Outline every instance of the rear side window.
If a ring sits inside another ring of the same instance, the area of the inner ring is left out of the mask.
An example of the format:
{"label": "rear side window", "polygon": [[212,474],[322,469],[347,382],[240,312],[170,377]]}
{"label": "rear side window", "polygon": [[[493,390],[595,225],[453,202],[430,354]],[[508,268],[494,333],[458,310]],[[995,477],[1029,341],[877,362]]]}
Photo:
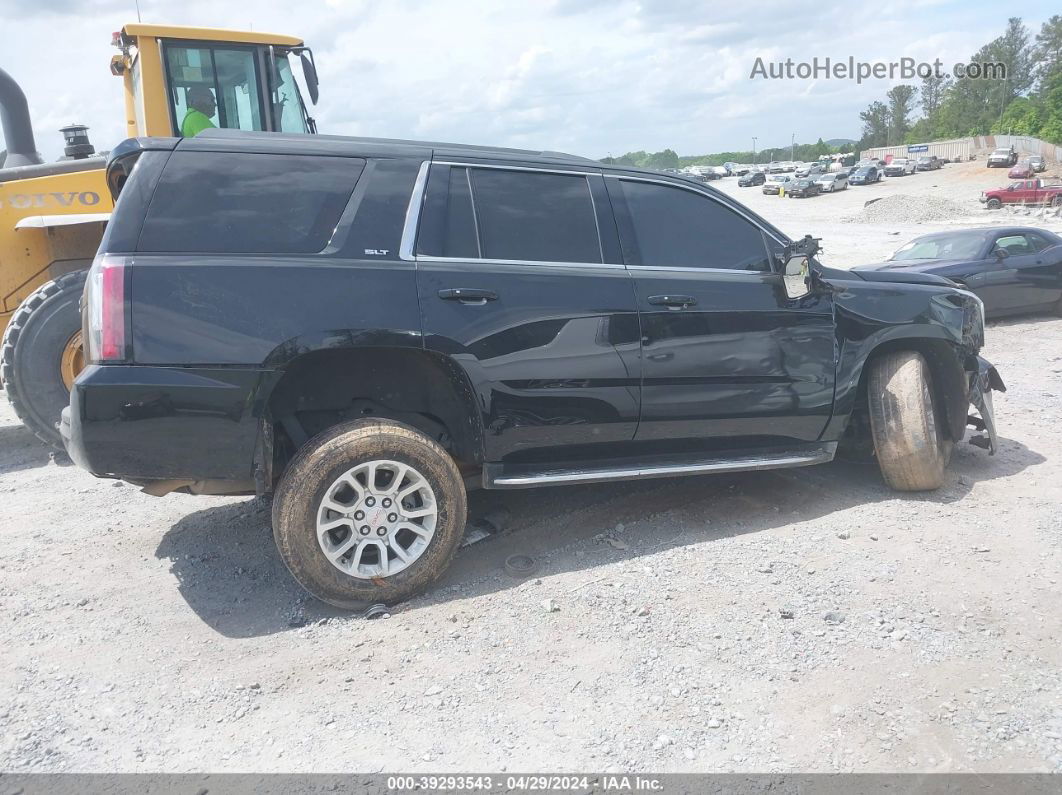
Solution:
{"label": "rear side window", "polygon": [[763,234],[759,227],[719,202],[693,191],[647,182],[621,180],[622,191],[630,217],[632,230],[642,266],[745,270],[770,270]]}
{"label": "rear side window", "polygon": [[487,259],[599,263],[603,261],[591,192],[585,176],[523,171],[471,168],[473,197],[482,256]]}
{"label": "rear side window", "polygon": [[139,238],[139,252],[220,253],[315,253],[325,248],[366,162],[361,159],[296,155],[241,154],[177,151],[170,157],[153,197]]}

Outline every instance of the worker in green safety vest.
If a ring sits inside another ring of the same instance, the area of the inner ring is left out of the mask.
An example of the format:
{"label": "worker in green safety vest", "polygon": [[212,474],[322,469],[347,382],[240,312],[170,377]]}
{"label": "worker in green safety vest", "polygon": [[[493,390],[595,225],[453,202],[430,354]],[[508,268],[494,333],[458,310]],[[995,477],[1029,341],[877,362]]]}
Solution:
{"label": "worker in green safety vest", "polygon": [[217,126],[210,120],[216,110],[216,101],[213,94],[207,86],[199,85],[194,85],[187,90],[186,98],[188,109],[181,125],[181,135],[185,137],[193,137],[204,130]]}

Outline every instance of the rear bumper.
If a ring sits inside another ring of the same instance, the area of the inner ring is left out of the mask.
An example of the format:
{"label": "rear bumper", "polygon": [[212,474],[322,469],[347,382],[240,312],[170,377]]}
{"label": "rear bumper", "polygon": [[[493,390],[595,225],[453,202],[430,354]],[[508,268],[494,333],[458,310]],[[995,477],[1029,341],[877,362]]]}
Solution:
{"label": "rear bumper", "polygon": [[259,433],[261,410],[256,398],[273,371],[233,368],[181,368],[141,366],[89,366],[78,376],[72,389],[70,406],[63,412],[60,429],[65,447],[74,463],[95,475],[139,481],[184,479],[246,481],[253,477],[255,450]]}

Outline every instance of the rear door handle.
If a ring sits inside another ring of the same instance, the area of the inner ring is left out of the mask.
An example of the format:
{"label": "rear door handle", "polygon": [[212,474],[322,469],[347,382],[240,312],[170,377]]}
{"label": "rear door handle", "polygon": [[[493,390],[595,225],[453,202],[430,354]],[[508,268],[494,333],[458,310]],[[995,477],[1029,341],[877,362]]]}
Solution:
{"label": "rear door handle", "polygon": [[489,301],[493,301],[498,299],[498,294],[489,290],[474,288],[449,288],[439,290],[437,294],[440,299],[458,301],[468,304],[483,304]]}
{"label": "rear door handle", "polygon": [[696,305],[697,301],[694,297],[687,295],[658,295],[648,297],[648,303],[652,305],[663,306],[673,309],[682,309]]}

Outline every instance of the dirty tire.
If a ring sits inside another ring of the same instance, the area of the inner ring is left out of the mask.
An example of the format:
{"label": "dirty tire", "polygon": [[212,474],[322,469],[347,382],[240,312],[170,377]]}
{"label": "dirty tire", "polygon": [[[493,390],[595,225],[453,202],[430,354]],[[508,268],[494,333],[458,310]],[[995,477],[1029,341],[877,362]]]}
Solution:
{"label": "dirty tire", "polygon": [[[466,495],[463,480],[454,460],[437,442],[403,423],[381,419],[362,419],[332,427],[308,441],[289,464],[276,489],[272,513],[274,536],[280,554],[296,581],[316,598],[343,609],[358,610],[375,603],[393,604],[407,599],[426,588],[446,570],[460,544],[467,518]],[[430,543],[416,561],[395,575],[362,580],[338,570],[325,556],[316,536],[317,510],[328,489],[341,474],[362,462],[383,458],[413,466],[428,481],[436,497],[439,517]]]}
{"label": "dirty tire", "polygon": [[1051,202],[1051,206],[1057,208],[1062,207],[1062,196],[1054,196]]}
{"label": "dirty tire", "polygon": [[986,203],[986,207],[989,209],[999,209],[1001,206],[1001,201],[997,198],[989,198]]}
{"label": "dirty tire", "polygon": [[945,437],[942,425],[934,411],[931,380],[927,364],[920,354],[910,351],[899,351],[881,356],[872,363],[868,383],[868,398],[870,421],[875,450],[884,479],[889,486],[900,491],[920,491],[937,489],[942,485],[946,466],[950,458],[952,443]]}
{"label": "dirty tire", "polygon": [[87,271],[76,271],[44,284],[24,300],[12,316],[0,346],[0,370],[9,399],[17,415],[27,428],[48,445],[62,450],[62,441],[57,427],[62,409],[69,404],[69,394],[61,375],[62,353],[73,335],[81,329],[80,301]]}

